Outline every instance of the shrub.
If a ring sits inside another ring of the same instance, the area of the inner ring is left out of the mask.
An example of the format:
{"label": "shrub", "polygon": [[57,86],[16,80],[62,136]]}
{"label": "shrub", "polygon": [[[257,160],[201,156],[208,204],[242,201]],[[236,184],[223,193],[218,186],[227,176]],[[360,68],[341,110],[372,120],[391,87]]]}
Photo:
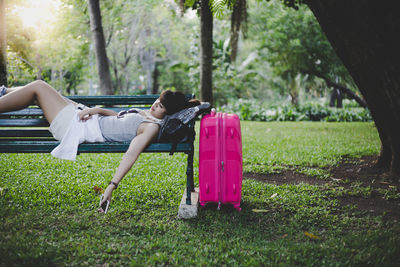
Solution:
{"label": "shrub", "polygon": [[248,100],[241,99],[229,101],[229,103],[220,107],[219,110],[226,112],[237,114],[242,120],[259,121],[317,121],[340,122],[361,122],[372,121],[372,118],[368,109],[355,106],[354,101],[346,101],[346,102],[343,108],[335,108],[329,107],[325,104],[317,102],[309,102],[295,106],[291,104],[265,104],[255,100]]}

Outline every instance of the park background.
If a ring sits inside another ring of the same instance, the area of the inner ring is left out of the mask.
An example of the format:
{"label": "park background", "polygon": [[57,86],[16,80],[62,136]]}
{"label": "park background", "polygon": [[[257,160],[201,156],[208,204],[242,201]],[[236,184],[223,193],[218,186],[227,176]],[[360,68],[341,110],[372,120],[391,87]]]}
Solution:
{"label": "park background", "polygon": [[[219,110],[238,114],[242,120],[244,164],[243,211],[238,213],[225,206],[220,212],[213,206],[200,210],[199,217],[189,222],[176,219],[177,208],[184,186],[185,156],[144,155],[125,179],[121,191],[114,195],[112,211],[108,216],[100,216],[94,212],[97,201],[95,186],[104,187],[122,155],[81,155],[75,164],[56,160],[47,155],[1,154],[1,174],[0,189],[2,232],[0,253],[2,265],[182,265],[372,265],[397,266],[400,247],[399,230],[399,184],[375,166],[381,143],[370,113],[349,73],[336,55],[311,11],[305,5],[295,9],[284,6],[281,1],[254,1],[244,1],[239,9],[231,1],[212,1],[210,8],[213,13],[212,70],[211,102]],[[160,93],[164,89],[178,90],[204,98],[202,90],[201,27],[197,2],[151,1],[100,1],[102,27],[111,84],[102,87],[99,77],[103,77],[96,65],[99,59],[92,35],[89,4],[96,1],[71,0],[49,1],[10,0],[5,7],[5,21],[7,28],[7,86],[18,86],[42,78],[64,95],[97,95],[106,94],[129,95]]]}

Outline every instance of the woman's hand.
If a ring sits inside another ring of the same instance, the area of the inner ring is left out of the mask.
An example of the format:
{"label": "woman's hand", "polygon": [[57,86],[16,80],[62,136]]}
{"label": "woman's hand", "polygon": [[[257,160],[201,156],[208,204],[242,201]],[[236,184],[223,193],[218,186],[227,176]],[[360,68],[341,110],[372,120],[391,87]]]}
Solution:
{"label": "woman's hand", "polygon": [[103,195],[98,212],[105,212],[100,206],[107,200],[111,201],[112,192],[118,185],[125,175],[131,168],[136,161],[142,151],[150,144],[152,140],[156,138],[159,130],[159,125],[152,123],[148,123],[146,127],[144,127],[140,130],[138,134],[131,142],[129,147],[127,151],[124,155],[122,160],[119,166],[110,183],[106,189]]}
{"label": "woman's hand", "polygon": [[103,197],[100,202],[99,205],[98,212],[100,213],[104,213],[104,210],[101,208],[102,204],[108,200],[111,204],[111,201],[112,193],[114,189],[114,185],[110,184],[106,189],[103,195]]}
{"label": "woman's hand", "polygon": [[85,121],[89,120],[92,116],[93,115],[97,114],[99,113],[97,109],[98,108],[88,108],[86,109],[85,109],[79,112],[79,119],[83,121]]}
{"label": "woman's hand", "polygon": [[97,107],[92,107],[94,108],[87,108],[79,112],[79,119],[83,121],[85,121],[89,119],[94,115],[97,114],[107,116],[116,116],[118,113],[114,111],[109,109],[105,109]]}

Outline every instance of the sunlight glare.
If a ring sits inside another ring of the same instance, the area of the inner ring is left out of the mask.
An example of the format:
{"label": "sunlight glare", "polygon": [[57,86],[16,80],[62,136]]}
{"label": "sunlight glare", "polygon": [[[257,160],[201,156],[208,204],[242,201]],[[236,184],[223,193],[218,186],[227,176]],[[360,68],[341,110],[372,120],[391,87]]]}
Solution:
{"label": "sunlight glare", "polygon": [[57,18],[57,14],[61,4],[59,0],[37,0],[33,1],[28,1],[24,6],[18,6],[14,8],[13,13],[21,18],[24,27],[30,28],[34,28],[36,30],[41,30],[44,28],[52,27],[52,24],[56,22]]}

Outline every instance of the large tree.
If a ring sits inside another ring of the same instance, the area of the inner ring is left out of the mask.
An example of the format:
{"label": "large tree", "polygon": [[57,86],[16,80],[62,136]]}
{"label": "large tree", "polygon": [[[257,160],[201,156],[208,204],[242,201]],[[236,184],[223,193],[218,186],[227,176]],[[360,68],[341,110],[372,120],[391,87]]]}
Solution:
{"label": "large tree", "polygon": [[103,31],[99,0],[88,0],[89,11],[90,17],[90,22],[94,45],[95,49],[97,68],[98,74],[99,76],[100,90],[103,95],[109,95],[113,94],[111,79],[108,60],[106,52],[106,45]]}
{"label": "large tree", "polygon": [[[382,143],[380,157],[378,162],[379,166],[390,168],[391,175],[398,178],[400,174],[400,57],[399,49],[400,43],[398,36],[400,29],[400,17],[398,13],[398,4],[395,0],[382,2],[371,0],[358,1],[354,0],[305,0],[305,2],[313,12],[331,44],[339,57],[348,70],[366,101],[376,125]],[[299,1],[289,0],[290,4],[294,5]]]}
{"label": "large tree", "polygon": [[5,0],[0,0],[0,85],[7,85],[7,74],[6,55],[6,35],[5,14]]}

